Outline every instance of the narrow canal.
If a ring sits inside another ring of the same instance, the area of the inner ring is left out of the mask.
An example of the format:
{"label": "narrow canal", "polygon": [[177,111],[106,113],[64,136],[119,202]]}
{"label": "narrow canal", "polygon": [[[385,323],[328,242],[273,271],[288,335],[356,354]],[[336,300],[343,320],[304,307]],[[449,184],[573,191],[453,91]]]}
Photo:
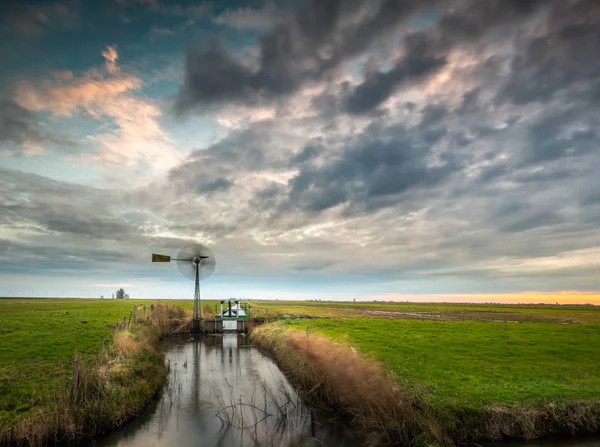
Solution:
{"label": "narrow canal", "polygon": [[[152,405],[147,413],[114,432],[77,444],[86,447],[156,447],[160,446],[173,447],[200,446],[204,447],[255,446],[295,447],[300,446],[360,446],[366,439],[357,432],[349,433],[338,423],[328,420],[319,412],[302,403],[285,377],[274,362],[249,343],[245,335],[204,336],[196,338],[171,338],[165,354],[170,366],[168,383],[157,402]],[[600,441],[597,436],[574,438],[551,438],[529,441],[523,440],[483,443],[484,447],[600,447]]]}
{"label": "narrow canal", "polygon": [[168,447],[203,446],[345,446],[351,444],[343,429],[317,415],[315,411],[302,403],[284,376],[275,364],[248,342],[244,335],[226,335],[170,340],[165,354],[170,366],[169,382],[157,403],[144,415],[124,427],[109,434],[86,442],[88,446]]}

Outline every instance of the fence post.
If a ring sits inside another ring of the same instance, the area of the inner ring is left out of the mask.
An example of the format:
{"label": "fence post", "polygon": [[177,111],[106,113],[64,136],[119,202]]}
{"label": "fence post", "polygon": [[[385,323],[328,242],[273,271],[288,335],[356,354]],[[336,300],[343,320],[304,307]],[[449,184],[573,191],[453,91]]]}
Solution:
{"label": "fence post", "polygon": [[75,403],[77,392],[79,379],[80,363],[80,359],[79,355],[75,355],[73,363],[73,372],[71,384],[70,396],[70,400],[71,404]]}
{"label": "fence post", "polygon": [[104,354],[104,336],[102,336],[100,337],[100,341],[99,356],[100,362],[102,362]]}
{"label": "fence post", "polygon": [[306,329],[306,335],[308,338],[309,334],[309,327],[307,324]]}
{"label": "fence post", "polygon": [[133,315],[133,323],[136,324],[137,322],[137,306],[134,306],[133,309],[132,313]]}
{"label": "fence post", "polygon": [[122,327],[124,330],[127,326],[127,318],[125,315],[122,322]]}
{"label": "fence post", "polygon": [[147,317],[147,307],[145,304],[143,307],[144,317],[143,315],[144,321],[145,321]]}

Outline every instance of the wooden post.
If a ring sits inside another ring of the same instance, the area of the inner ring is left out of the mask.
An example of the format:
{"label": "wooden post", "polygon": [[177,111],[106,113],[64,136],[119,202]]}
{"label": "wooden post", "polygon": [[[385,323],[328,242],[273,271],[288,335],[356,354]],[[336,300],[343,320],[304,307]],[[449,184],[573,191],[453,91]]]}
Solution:
{"label": "wooden post", "polygon": [[145,304],[143,307],[144,317],[143,315],[144,321],[145,321],[147,317],[147,307]]}
{"label": "wooden post", "polygon": [[309,334],[309,328],[307,324],[306,329],[306,335],[308,338]]}
{"label": "wooden post", "polygon": [[126,322],[127,326],[128,328],[131,323],[133,312],[132,310],[130,313],[128,322]]}
{"label": "wooden post", "polygon": [[122,322],[122,327],[124,330],[127,326],[127,318],[125,315]]}
{"label": "wooden post", "polygon": [[79,355],[75,355],[73,363],[73,372],[71,384],[70,396],[70,400],[71,404],[75,403],[78,387],[79,378],[80,364],[80,359]]}
{"label": "wooden post", "polygon": [[132,313],[133,315],[133,323],[136,324],[137,322],[137,306],[134,306],[133,309]]}
{"label": "wooden post", "polygon": [[104,336],[101,336],[100,339],[99,357],[101,363],[103,361],[104,351]]}

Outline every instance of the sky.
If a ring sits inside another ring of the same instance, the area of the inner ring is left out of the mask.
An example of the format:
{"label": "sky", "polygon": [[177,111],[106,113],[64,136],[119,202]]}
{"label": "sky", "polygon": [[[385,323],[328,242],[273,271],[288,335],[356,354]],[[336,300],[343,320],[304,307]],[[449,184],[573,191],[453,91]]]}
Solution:
{"label": "sky", "polygon": [[151,253],[173,255],[187,243],[202,243],[212,250],[218,263],[214,274],[201,285],[202,297],[220,299],[232,297],[284,299],[600,303],[600,4],[595,0],[320,0],[235,2],[167,0],[4,1],[0,9],[0,296],[110,296],[120,286],[133,297],[193,298],[193,283],[182,276],[174,264],[151,264]]}

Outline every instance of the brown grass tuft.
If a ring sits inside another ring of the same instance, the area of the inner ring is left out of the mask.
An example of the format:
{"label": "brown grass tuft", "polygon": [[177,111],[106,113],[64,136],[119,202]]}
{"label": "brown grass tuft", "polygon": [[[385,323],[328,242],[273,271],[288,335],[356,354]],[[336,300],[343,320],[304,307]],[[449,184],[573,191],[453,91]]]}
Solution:
{"label": "brown grass tuft", "polygon": [[142,347],[140,343],[135,340],[135,336],[129,331],[125,330],[126,331],[118,331],[114,334],[113,341],[113,351],[116,357],[127,357],[139,351]]}
{"label": "brown grass tuft", "polygon": [[151,318],[153,323],[159,330],[161,335],[171,334],[180,330],[181,328],[186,326],[191,319],[191,315],[186,314],[185,310],[179,306],[167,304],[163,304],[158,301],[152,308]]}
{"label": "brown grass tuft", "polygon": [[431,412],[415,399],[404,394],[398,387],[393,379],[374,361],[363,356],[353,348],[317,335],[308,336],[300,331],[288,329],[283,330],[265,326],[254,329],[251,336],[255,342],[274,353],[281,367],[286,371],[305,398],[330,408],[337,408],[350,415],[365,428],[377,431],[386,442],[412,443],[417,439],[427,439],[443,445],[452,443]]}

